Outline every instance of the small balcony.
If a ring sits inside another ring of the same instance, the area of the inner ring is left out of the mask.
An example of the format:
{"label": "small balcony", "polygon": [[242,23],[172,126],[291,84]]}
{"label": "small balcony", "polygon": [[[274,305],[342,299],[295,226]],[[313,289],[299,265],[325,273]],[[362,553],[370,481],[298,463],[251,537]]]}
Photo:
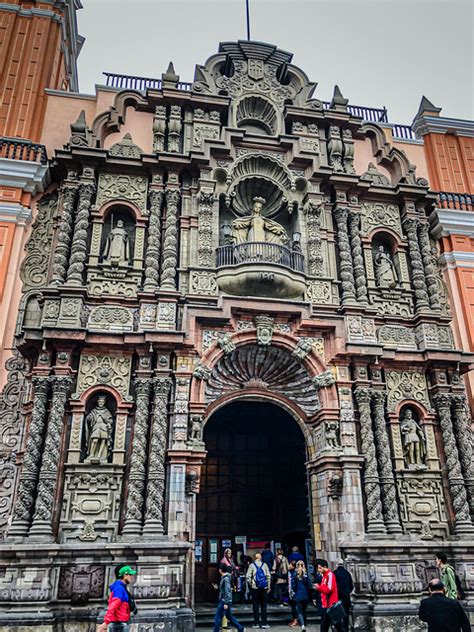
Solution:
{"label": "small balcony", "polygon": [[240,244],[232,244],[221,246],[217,249],[217,282],[221,290],[227,293],[242,296],[259,296],[277,298],[293,299],[302,298],[305,290],[304,267],[304,255],[298,250],[294,250],[282,245],[265,242],[248,242]]}

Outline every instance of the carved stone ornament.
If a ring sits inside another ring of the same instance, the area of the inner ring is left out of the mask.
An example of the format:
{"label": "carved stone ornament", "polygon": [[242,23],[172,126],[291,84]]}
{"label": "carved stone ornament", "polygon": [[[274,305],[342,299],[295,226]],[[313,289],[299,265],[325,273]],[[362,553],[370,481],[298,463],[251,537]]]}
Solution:
{"label": "carved stone ornament", "polygon": [[385,374],[388,393],[387,406],[389,412],[395,411],[398,403],[406,399],[411,399],[416,401],[423,405],[429,411],[431,408],[428,396],[426,378],[424,374],[416,371],[402,371],[386,370]]}
{"label": "carved stone ornament", "polygon": [[214,254],[212,246],[213,234],[213,206],[215,199],[214,194],[212,190],[205,190],[203,189],[199,192],[198,199],[198,265],[204,267],[211,267],[213,264],[213,258]]}
{"label": "carved stone ornament", "polygon": [[217,342],[219,347],[223,350],[225,355],[231,353],[235,350],[236,346],[232,339],[232,335],[228,332],[227,332],[217,338]]}
{"label": "carved stone ornament", "polygon": [[213,272],[192,270],[190,277],[190,293],[205,296],[218,296],[218,288],[216,280],[216,274]]}
{"label": "carved stone ornament", "polygon": [[123,199],[132,202],[144,213],[146,213],[147,203],[147,179],[143,176],[136,176],[122,175],[107,173],[101,173],[99,176],[98,190],[96,204],[99,207],[110,201]]}
{"label": "carved stone ornament", "polygon": [[386,204],[378,202],[371,202],[362,204],[362,223],[361,230],[364,235],[366,235],[374,229],[382,227],[389,228],[402,237],[402,230],[400,216],[400,211],[399,207],[393,204]]}
{"label": "carved stone ornament", "polygon": [[256,329],[257,341],[260,346],[267,346],[271,345],[274,327],[274,319],[267,315],[260,315],[254,317],[253,322]]}
{"label": "carved stone ornament", "polygon": [[190,444],[196,446],[201,446],[203,442],[203,419],[202,415],[192,415],[190,420],[189,439]]}
{"label": "carved stone ornament", "polygon": [[363,181],[369,181],[373,186],[384,187],[391,186],[389,178],[379,171],[372,162],[369,162],[367,171],[359,178]]}
{"label": "carved stone ornament", "polygon": [[328,151],[329,163],[333,168],[335,172],[343,172],[344,170],[342,162],[343,146],[341,138],[341,129],[337,126],[332,126],[329,128],[328,147]]}
{"label": "carved stone ornament", "polygon": [[124,356],[117,357],[104,355],[85,354],[81,356],[77,384],[77,391],[74,395],[74,398],[79,398],[84,391],[93,386],[100,385],[109,385],[115,388],[126,402],[129,398],[129,389],[131,366],[131,358]]}
{"label": "carved stone ornament", "polygon": [[313,343],[314,345],[313,339],[303,338],[299,338],[297,345],[293,351],[292,355],[298,359],[298,360],[303,361],[311,351],[313,348]]}
{"label": "carved stone ornament", "polygon": [[114,423],[113,415],[106,405],[106,397],[103,395],[99,395],[96,406],[86,415],[84,420],[86,443],[86,463],[96,459],[102,462],[107,462],[112,447],[111,443]]}
{"label": "carved stone ornament", "polygon": [[328,482],[328,495],[330,499],[337,500],[342,497],[343,487],[343,480],[342,476],[338,473],[334,473],[331,477]]}
{"label": "carved stone ornament", "polygon": [[199,361],[193,372],[193,376],[198,379],[205,381],[208,381],[210,377],[212,372],[211,368],[205,365],[200,362]]}
{"label": "carved stone ornament", "polygon": [[110,156],[136,159],[140,159],[143,150],[133,142],[133,140],[130,134],[126,133],[121,141],[112,145],[109,150],[109,154]]}
{"label": "carved stone ornament", "polygon": [[326,420],[324,426],[325,448],[331,450],[340,448],[339,429],[339,422],[336,420]]}
{"label": "carved stone ornament", "polygon": [[307,288],[306,292],[309,300],[313,303],[324,304],[332,304],[332,289],[331,282],[327,281],[316,281],[307,283]]}
{"label": "carved stone ornament", "polygon": [[103,305],[98,307],[94,307],[90,312],[88,317],[87,328],[91,331],[109,331],[120,332],[133,331],[133,316],[132,312],[129,308],[110,305]]}
{"label": "carved stone ornament", "polygon": [[328,368],[327,370],[314,377],[312,381],[314,386],[319,390],[319,389],[331,386],[335,383],[335,379],[333,373]]}
{"label": "carved stone ornament", "polygon": [[322,253],[322,240],[320,235],[321,221],[321,215],[323,206],[313,201],[309,201],[304,208],[306,220],[308,252],[308,271],[311,276],[323,276],[323,271],[324,259]]}

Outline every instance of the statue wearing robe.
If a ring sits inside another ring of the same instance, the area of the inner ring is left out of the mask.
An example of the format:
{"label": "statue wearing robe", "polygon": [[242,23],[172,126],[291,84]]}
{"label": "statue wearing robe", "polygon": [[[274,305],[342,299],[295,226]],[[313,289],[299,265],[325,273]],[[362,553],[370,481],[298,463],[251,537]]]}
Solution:
{"label": "statue wearing robe", "polygon": [[284,228],[279,223],[261,216],[262,209],[265,199],[256,197],[254,200],[254,207],[251,215],[236,219],[232,223],[232,228],[236,244],[252,242],[265,242],[286,245],[289,240],[288,236]]}
{"label": "statue wearing robe", "polygon": [[379,287],[395,287],[398,282],[398,275],[391,257],[389,253],[386,252],[383,245],[380,245],[374,256],[375,272],[376,280]]}
{"label": "statue wearing robe", "polygon": [[109,453],[112,434],[113,418],[112,414],[106,406],[106,398],[99,395],[97,404],[89,413],[85,418],[86,436],[86,445],[87,455],[86,462],[93,458],[97,458],[103,461],[107,461]]}
{"label": "statue wearing robe", "polygon": [[130,258],[130,251],[128,234],[125,229],[123,220],[119,219],[115,227],[111,229],[107,239],[103,255],[104,262],[115,265],[128,265]]}

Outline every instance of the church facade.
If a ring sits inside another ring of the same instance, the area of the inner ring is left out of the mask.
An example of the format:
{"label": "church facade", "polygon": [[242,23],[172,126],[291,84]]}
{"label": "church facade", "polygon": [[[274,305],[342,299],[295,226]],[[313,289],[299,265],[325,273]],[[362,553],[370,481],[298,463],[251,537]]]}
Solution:
{"label": "church facade", "polygon": [[428,220],[435,205],[419,145],[394,141],[389,129],[360,117],[336,87],[330,104],[313,97],[314,85],[286,52],[262,42],[224,42],[205,64],[197,66],[193,84],[181,83],[172,66],[155,85],[104,91],[100,99],[66,96],[50,91],[44,125],[50,129],[51,181],[37,198],[37,211],[20,271],[21,295],[14,344],[0,410],[4,438],[0,550],[0,630],[21,625],[44,631],[94,630],[117,564],[125,562],[136,566],[137,630],[192,630],[195,604],[213,598],[206,592],[224,547],[249,553],[264,541],[306,547],[306,553],[334,562],[342,556],[355,579],[355,618],[357,630],[416,630],[419,594],[434,574],[434,553],[445,549],[467,588],[474,587],[474,480],[470,415],[463,378],[474,358],[454,343],[449,302]]}

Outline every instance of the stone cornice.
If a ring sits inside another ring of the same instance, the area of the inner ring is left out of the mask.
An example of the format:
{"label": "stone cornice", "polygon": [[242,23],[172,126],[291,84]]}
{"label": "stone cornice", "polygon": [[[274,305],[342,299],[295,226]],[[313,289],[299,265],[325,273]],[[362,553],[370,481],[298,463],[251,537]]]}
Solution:
{"label": "stone cornice", "polygon": [[425,115],[421,114],[414,119],[412,127],[417,137],[421,137],[429,133],[452,134],[457,136],[474,137],[474,122],[470,120]]}
{"label": "stone cornice", "polygon": [[446,265],[447,269],[452,269],[457,267],[468,268],[474,268],[474,252],[456,251],[453,251],[444,253],[440,256],[439,260],[442,265]]}
{"label": "stone cornice", "polygon": [[14,223],[16,224],[29,222],[32,214],[31,209],[20,204],[0,202],[0,222],[5,223]]}
{"label": "stone cornice", "polygon": [[454,234],[474,237],[474,212],[470,211],[466,211],[445,209],[435,209],[430,216],[431,234],[437,239]]}
{"label": "stone cornice", "polygon": [[50,178],[49,167],[36,162],[16,160],[0,157],[0,186],[6,186],[15,188],[19,188],[34,195],[43,191],[45,187],[49,184]]}

